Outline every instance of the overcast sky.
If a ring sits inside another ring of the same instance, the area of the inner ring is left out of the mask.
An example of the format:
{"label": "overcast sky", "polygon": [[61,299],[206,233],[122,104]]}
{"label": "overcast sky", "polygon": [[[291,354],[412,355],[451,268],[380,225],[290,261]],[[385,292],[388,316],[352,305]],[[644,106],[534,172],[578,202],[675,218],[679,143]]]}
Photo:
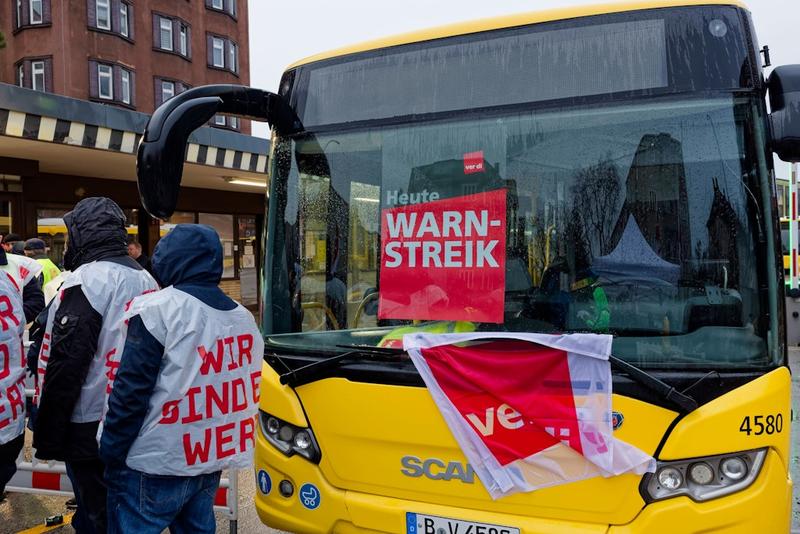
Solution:
{"label": "overcast sky", "polygon": [[[250,24],[250,70],[252,86],[275,91],[284,68],[299,59],[324,51],[367,40],[424,28],[479,18],[554,8],[597,3],[590,0],[413,0],[297,0],[286,2],[271,0],[249,0]],[[773,65],[800,63],[800,0],[750,0],[748,4],[752,12],[760,44],[770,46]],[[266,136],[268,131],[264,125],[254,124],[253,135]],[[788,166],[781,164],[778,168],[778,176],[788,176]]]}

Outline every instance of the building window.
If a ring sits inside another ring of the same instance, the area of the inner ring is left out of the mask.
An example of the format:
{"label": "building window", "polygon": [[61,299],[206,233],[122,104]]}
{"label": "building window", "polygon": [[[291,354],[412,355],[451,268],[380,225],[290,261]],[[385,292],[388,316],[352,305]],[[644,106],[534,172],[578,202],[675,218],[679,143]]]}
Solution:
{"label": "building window", "polygon": [[212,40],[212,66],[221,68],[225,68],[224,57],[225,39],[213,37]]}
{"label": "building window", "polygon": [[90,72],[92,76],[90,82],[90,98],[122,104],[131,107],[135,105],[135,76],[133,71],[123,66],[97,62],[90,59]]}
{"label": "building window", "polygon": [[107,100],[113,100],[113,68],[108,65],[98,64],[97,68],[98,76],[98,94],[99,98]]}
{"label": "building window", "polygon": [[89,25],[90,29],[98,30],[115,33],[129,40],[133,40],[133,24],[134,20],[133,11],[133,7],[129,2],[121,0],[87,0],[87,5]]}
{"label": "building window", "polygon": [[179,31],[179,38],[180,46],[179,50],[181,55],[188,56],[188,28],[186,24],[181,23]]}
{"label": "building window", "polygon": [[224,69],[236,74],[238,73],[238,61],[239,53],[237,44],[229,39],[219,36],[207,34],[208,52],[208,66],[215,68]]}
{"label": "building window", "polygon": [[32,79],[32,89],[39,91],[45,91],[45,66],[44,61],[34,61],[31,63]]}
{"label": "building window", "polygon": [[175,86],[174,82],[170,81],[161,81],[161,101],[162,103],[172,98],[175,94]]}
{"label": "building window", "polygon": [[155,105],[157,107],[171,98],[185,91],[191,87],[182,81],[171,79],[155,77]]}
{"label": "building window", "polygon": [[228,69],[235,73],[238,72],[238,49],[236,44],[229,41],[228,46],[229,60]]}
{"label": "building window", "polygon": [[127,104],[131,104],[131,94],[130,75],[129,71],[124,69],[120,69],[121,93],[121,99],[123,103]]}
{"label": "building window", "polygon": [[110,0],[95,0],[96,16],[96,27],[105,30],[111,30],[110,4],[109,4]]}
{"label": "building window", "polygon": [[126,3],[122,2],[120,4],[120,34],[126,37],[129,37],[129,7]]}
{"label": "building window", "polygon": [[10,2],[13,7],[11,15],[14,19],[13,24],[13,29],[18,29],[26,27],[31,27],[47,25],[51,22],[50,4],[51,0],[13,0]]}
{"label": "building window", "polygon": [[29,58],[20,60],[15,66],[15,83],[21,87],[44,92],[52,91],[52,59],[48,57],[46,58],[40,57],[38,58]]}
{"label": "building window", "polygon": [[212,10],[222,12],[227,14],[235,18],[237,13],[236,6],[236,0],[205,0],[206,7]]}
{"label": "building window", "polygon": [[43,24],[43,0],[30,0],[30,24]]}
{"label": "building window", "polygon": [[239,130],[240,126],[240,121],[238,117],[222,115],[216,114],[209,123],[211,126],[230,129]]}
{"label": "building window", "polygon": [[154,47],[158,50],[177,54],[187,59],[191,57],[191,30],[190,25],[181,19],[153,13]]}
{"label": "building window", "polygon": [[163,17],[159,17],[160,39],[159,46],[162,50],[173,51],[173,27],[172,20]]}

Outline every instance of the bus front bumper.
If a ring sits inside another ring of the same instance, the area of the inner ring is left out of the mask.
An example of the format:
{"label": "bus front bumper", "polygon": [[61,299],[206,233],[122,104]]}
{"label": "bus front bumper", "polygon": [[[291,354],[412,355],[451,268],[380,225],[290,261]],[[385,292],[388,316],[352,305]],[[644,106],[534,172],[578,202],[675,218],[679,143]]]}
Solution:
{"label": "bus front bumper", "polygon": [[[709,532],[742,533],[786,533],[790,530],[792,484],[777,453],[770,450],[758,478],[751,486],[737,493],[703,503],[697,503],[686,497],[668,499],[645,506],[635,519],[626,525],[606,525],[511,515],[419,502],[338,489],[328,484],[317,466],[294,457],[284,465],[291,465],[292,476],[257,461],[255,471],[257,478],[262,470],[269,474],[272,487],[267,494],[257,488],[255,501],[257,512],[262,522],[275,528],[292,532],[313,533],[337,532],[342,533],[371,532],[406,533],[406,516],[409,512],[519,528],[521,534],[547,533],[572,534],[692,533]],[[319,500],[313,509],[303,505],[300,491],[307,483],[319,490]],[[282,496],[278,488],[282,480],[291,481],[295,492],[289,497]]]}

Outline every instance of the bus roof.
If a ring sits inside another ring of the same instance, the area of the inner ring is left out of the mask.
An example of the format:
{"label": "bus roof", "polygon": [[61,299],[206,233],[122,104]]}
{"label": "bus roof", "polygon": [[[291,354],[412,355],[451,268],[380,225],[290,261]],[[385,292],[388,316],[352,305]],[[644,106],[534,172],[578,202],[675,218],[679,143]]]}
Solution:
{"label": "bus roof", "polygon": [[286,70],[319,61],[361,52],[442,38],[539,23],[595,15],[647,9],[705,5],[730,5],[747,9],[741,0],[649,0],[591,5],[549,10],[482,19],[443,26],[382,38],[353,45],[314,55],[300,60],[289,66]]}

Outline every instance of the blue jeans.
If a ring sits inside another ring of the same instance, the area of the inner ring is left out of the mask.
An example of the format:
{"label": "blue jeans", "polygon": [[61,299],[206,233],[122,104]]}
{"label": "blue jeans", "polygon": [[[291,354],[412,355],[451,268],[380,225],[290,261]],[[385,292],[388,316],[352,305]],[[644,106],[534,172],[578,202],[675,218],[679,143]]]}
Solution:
{"label": "blue jeans", "polygon": [[107,468],[105,476],[108,489],[108,534],[126,533],[147,534],[160,534],[167,526],[172,534],[206,533],[213,534],[216,528],[213,506],[214,499],[220,480],[221,472],[187,477],[179,476],[151,475],[124,467],[122,468]]}

